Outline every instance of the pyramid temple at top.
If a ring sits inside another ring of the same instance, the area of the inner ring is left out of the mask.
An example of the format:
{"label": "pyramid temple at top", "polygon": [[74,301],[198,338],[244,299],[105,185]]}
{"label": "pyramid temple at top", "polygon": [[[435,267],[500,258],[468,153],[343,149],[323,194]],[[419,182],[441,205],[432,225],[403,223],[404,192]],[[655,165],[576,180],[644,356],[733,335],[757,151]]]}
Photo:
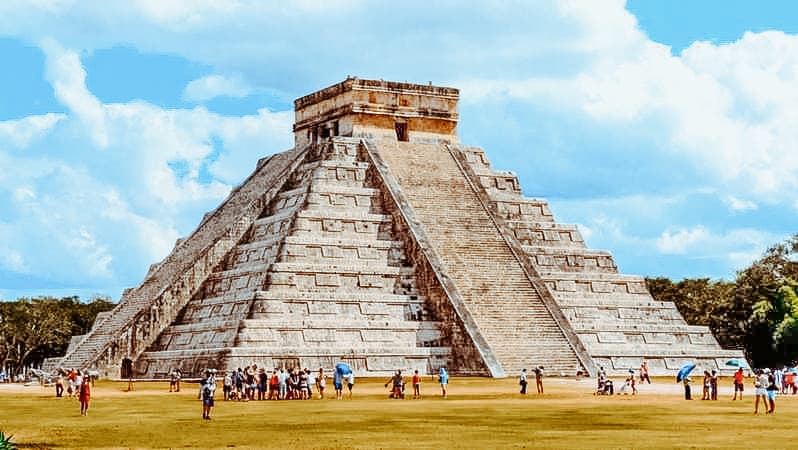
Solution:
{"label": "pyramid temple at top", "polygon": [[452,373],[500,377],[514,375],[522,368],[543,365],[549,373],[595,373],[600,365],[611,373],[622,373],[646,360],[652,374],[671,374],[687,361],[706,368],[723,369],[726,360],[742,356],[740,351],[722,350],[707,327],[687,325],[673,303],[654,301],[641,277],[620,274],[609,252],[587,249],[576,226],[556,222],[545,200],[523,197],[516,175],[492,168],[483,149],[461,145],[456,134],[458,89],[351,78],[295,101],[294,148],[259,160],[253,173],[185,239],[179,239],[170,255],[151,267],[141,286],[126,290],[116,308],[99,316],[88,335],[74,337],[64,357],[48,361],[50,366],[95,368],[117,377],[120,369],[139,378],[160,378],[175,366],[191,377],[206,368],[228,369],[246,366],[330,368],[343,356],[360,375],[385,375],[399,368],[430,373],[445,365]]}

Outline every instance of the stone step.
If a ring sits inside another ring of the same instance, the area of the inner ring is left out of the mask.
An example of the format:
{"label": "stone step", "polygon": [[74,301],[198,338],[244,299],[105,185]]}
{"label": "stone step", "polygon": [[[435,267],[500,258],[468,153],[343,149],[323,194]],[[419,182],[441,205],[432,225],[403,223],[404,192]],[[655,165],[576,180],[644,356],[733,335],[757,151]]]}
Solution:
{"label": "stone step", "polygon": [[[553,319],[486,210],[482,207],[476,194],[469,186],[451,154],[445,146],[438,145],[381,141],[375,146],[396,179],[414,214],[464,299],[465,305],[505,371],[519,369],[513,355],[520,361],[545,356],[547,362],[575,367],[579,362],[559,327]],[[525,342],[542,329],[551,330],[551,337],[546,339],[552,344],[543,355],[534,354]],[[508,316],[525,317],[522,321],[512,320]]]}
{"label": "stone step", "polygon": [[291,291],[285,290],[278,291],[272,290],[256,291],[256,299],[266,301],[283,301],[316,302],[342,302],[347,301],[359,303],[411,304],[422,304],[426,301],[425,297],[417,295],[401,295],[386,293],[362,293],[337,291],[327,292]]}

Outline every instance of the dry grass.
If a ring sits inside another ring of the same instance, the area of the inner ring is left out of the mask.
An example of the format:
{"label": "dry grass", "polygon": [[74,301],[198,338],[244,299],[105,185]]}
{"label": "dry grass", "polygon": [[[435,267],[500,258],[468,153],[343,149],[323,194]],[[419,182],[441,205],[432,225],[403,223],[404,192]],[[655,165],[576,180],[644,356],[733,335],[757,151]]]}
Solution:
{"label": "dry grass", "polygon": [[55,399],[51,388],[0,385],[0,430],[12,435],[20,448],[297,448],[409,448],[415,449],[482,448],[700,448],[789,447],[798,435],[794,422],[798,408],[798,397],[779,397],[775,416],[753,416],[753,398],[748,391],[744,402],[730,400],[728,379],[723,384],[719,402],[682,401],[681,388],[670,379],[657,380],[637,396],[594,397],[592,380],[546,379],[546,395],[521,398],[514,380],[453,379],[450,387],[450,397],[442,400],[434,383],[426,381],[423,400],[389,400],[380,380],[358,380],[353,400],[233,402],[217,401],[212,420],[203,422],[195,385],[185,385],[181,393],[169,393],[166,383],[138,383],[134,392],[123,392],[128,385],[108,381],[97,383],[88,417],[81,417],[76,399]]}

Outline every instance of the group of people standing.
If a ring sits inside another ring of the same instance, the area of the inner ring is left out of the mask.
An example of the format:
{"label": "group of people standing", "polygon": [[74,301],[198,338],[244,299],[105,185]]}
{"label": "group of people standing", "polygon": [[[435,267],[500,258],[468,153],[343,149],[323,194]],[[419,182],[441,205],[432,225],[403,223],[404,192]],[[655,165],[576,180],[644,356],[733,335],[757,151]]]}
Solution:
{"label": "group of people standing", "polygon": [[81,416],[86,416],[88,412],[94,378],[86,371],[82,371],[74,369],[69,370],[59,369],[56,374],[54,382],[56,397],[61,398],[64,393],[64,385],[66,380],[67,386],[66,392],[68,398],[73,398],[77,397],[80,403],[80,412]]}
{"label": "group of people standing", "polygon": [[[271,373],[253,363],[252,365],[225,373],[223,389],[224,400],[237,400],[241,401],[260,400],[303,400],[313,398],[313,390],[315,386],[319,398],[323,400],[328,377],[322,368],[315,372],[308,369],[282,368],[275,368]],[[352,372],[342,375],[335,372],[333,376],[337,399],[343,398],[343,387],[345,382],[348,389],[350,399],[356,378]]]}
{"label": "group of people standing", "polygon": [[[543,394],[543,386],[544,366],[538,366],[533,369],[536,383],[537,393],[539,394]],[[520,392],[521,394],[526,395],[527,391],[527,383],[528,385],[526,369],[525,367],[521,372],[519,376],[519,383],[521,387]]]}

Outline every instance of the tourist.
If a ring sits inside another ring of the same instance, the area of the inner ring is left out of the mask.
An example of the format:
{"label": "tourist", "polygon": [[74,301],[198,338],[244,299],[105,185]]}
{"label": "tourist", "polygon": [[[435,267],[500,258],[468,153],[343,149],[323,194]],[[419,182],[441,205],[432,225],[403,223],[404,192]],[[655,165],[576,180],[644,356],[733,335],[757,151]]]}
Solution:
{"label": "tourist", "polygon": [[85,373],[81,380],[79,387],[79,392],[78,397],[80,402],[81,410],[81,416],[86,416],[89,408],[89,404],[91,396],[91,384],[90,377]]}
{"label": "tourist", "polygon": [[256,382],[256,372],[257,366],[254,364],[245,368],[245,378],[246,400],[255,400]]}
{"label": "tourist", "polygon": [[539,394],[543,394],[543,385],[544,367],[540,366],[534,369],[535,373],[537,392]]}
{"label": "tourist", "polygon": [[284,368],[280,368],[280,371],[278,375],[278,399],[282,400],[287,398],[287,386],[288,374],[286,373]]}
{"label": "tourist", "polygon": [[267,395],[268,387],[268,375],[264,368],[260,368],[258,372],[257,382],[258,400],[265,400]]}
{"label": "tourist", "polygon": [[56,397],[61,398],[63,394],[64,388],[64,382],[62,374],[60,372],[56,375],[55,384]]}
{"label": "tourist", "polygon": [[231,396],[232,386],[232,372],[225,372],[223,383],[223,398],[225,401],[229,400]]}
{"label": "tourist", "polygon": [[767,391],[768,381],[768,377],[769,369],[765,369],[758,372],[755,378],[755,410],[754,414],[758,414],[759,403],[761,398],[763,405],[767,413],[768,408]]}
{"label": "tourist", "polygon": [[211,409],[214,405],[214,393],[216,388],[214,375],[212,371],[208,370],[205,373],[205,378],[201,380],[201,398],[203,406],[203,419],[210,420]]}
{"label": "tourist", "polygon": [[527,381],[527,377],[526,370],[524,367],[521,372],[519,376],[520,392],[521,394],[526,395]]}
{"label": "tourist", "polygon": [[340,370],[335,369],[333,372],[333,376],[334,386],[336,393],[336,399],[341,401],[342,397],[342,391],[343,375]]}
{"label": "tourist", "polygon": [[768,401],[769,408],[767,412],[769,414],[773,414],[775,411],[775,403],[777,392],[779,388],[777,382],[777,377],[773,372],[768,375],[768,383],[766,389],[766,393]]}
{"label": "tourist", "polygon": [[76,369],[70,369],[68,376],[68,386],[67,393],[70,398],[76,395],[77,384],[76,383],[78,375]]}
{"label": "tourist", "polygon": [[393,376],[385,383],[385,387],[388,387],[389,383],[391,386],[391,391],[388,398],[395,399],[404,399],[404,383],[403,378],[401,374],[401,370],[397,370]]}
{"label": "tourist", "polygon": [[308,399],[308,376],[305,370],[299,370],[298,398],[303,399]]}
{"label": "tourist", "polygon": [[712,370],[711,372],[710,379],[710,399],[713,400],[717,400],[718,382],[718,376],[716,370]]}
{"label": "tourist", "polygon": [[691,400],[691,384],[692,380],[689,376],[685,376],[682,381],[683,383],[685,400]]}
{"label": "tourist", "polygon": [[421,377],[418,372],[418,370],[415,370],[412,378],[412,382],[414,391],[413,399],[420,399],[421,397]]}
{"label": "tourist", "polygon": [[278,368],[275,368],[270,378],[269,383],[269,399],[274,400],[279,399],[279,385]]}
{"label": "tourist", "polygon": [[350,372],[347,376],[347,385],[349,393],[349,399],[352,399],[352,390],[354,385],[355,379],[354,373],[355,372],[351,371]]}
{"label": "tourist", "polygon": [[439,382],[441,389],[441,393],[442,397],[447,398],[447,387],[449,379],[449,375],[444,366],[439,369],[439,376],[438,374]]}
{"label": "tourist", "polygon": [[647,363],[646,361],[643,361],[640,368],[640,382],[642,383],[645,381],[649,383],[647,384],[651,384]]}
{"label": "tourist", "polygon": [[324,399],[324,393],[326,385],[326,377],[324,373],[323,368],[319,368],[319,370],[317,378],[316,377],[317,388],[319,392],[319,399]]}
{"label": "tourist", "polygon": [[742,400],[744,389],[744,375],[743,368],[741,367],[734,373],[734,395],[733,400],[736,400],[739,391],[740,399]]}
{"label": "tourist", "polygon": [[305,367],[304,371],[307,377],[307,399],[313,399],[313,388],[316,384],[316,376],[313,372],[306,368]]}
{"label": "tourist", "polygon": [[703,393],[701,401],[702,400],[709,400],[710,398],[710,375],[709,371],[705,370],[704,372],[703,381]]}
{"label": "tourist", "polygon": [[604,393],[607,379],[606,373],[603,367],[604,366],[599,366],[599,369],[597,373],[597,392],[600,393]]}
{"label": "tourist", "polygon": [[795,373],[789,368],[787,368],[784,375],[784,382],[782,386],[782,393],[787,394],[792,391],[794,394],[795,388]]}
{"label": "tourist", "polygon": [[239,367],[235,373],[234,372],[233,380],[236,392],[236,396],[238,400],[242,399],[244,392],[244,377],[243,370]]}
{"label": "tourist", "polygon": [[173,369],[169,372],[170,382],[169,391],[170,393],[175,391],[175,389],[177,381],[177,374],[175,369]]}

